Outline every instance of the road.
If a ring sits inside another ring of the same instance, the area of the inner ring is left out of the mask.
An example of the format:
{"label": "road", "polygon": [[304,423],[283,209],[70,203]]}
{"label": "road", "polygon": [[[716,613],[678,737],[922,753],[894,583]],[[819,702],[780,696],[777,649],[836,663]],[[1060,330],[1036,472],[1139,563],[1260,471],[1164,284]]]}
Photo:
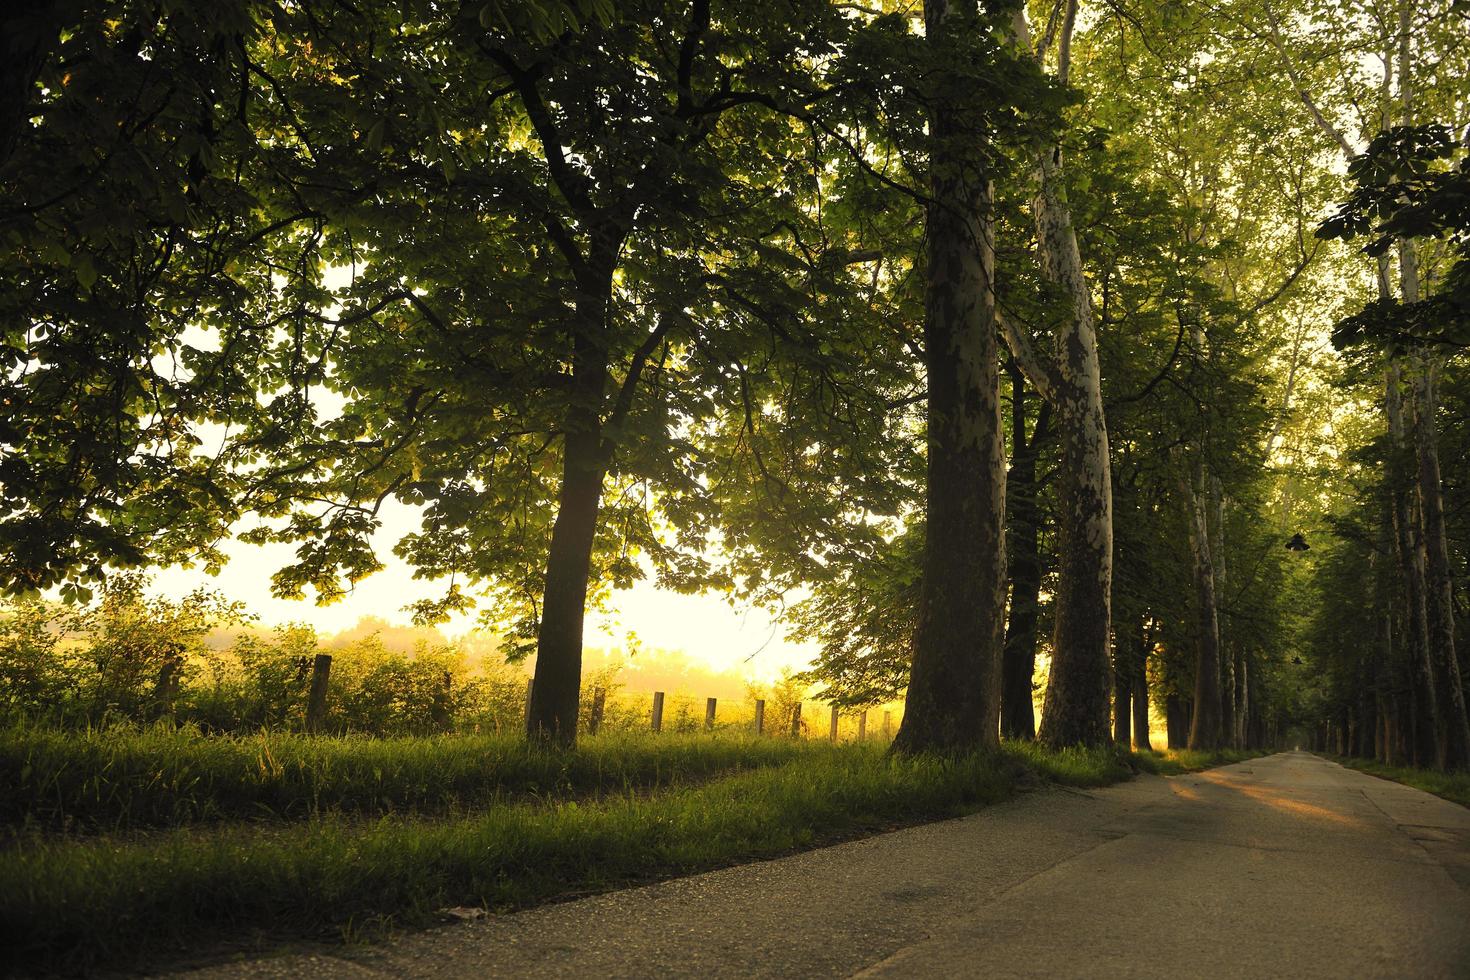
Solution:
{"label": "road", "polygon": [[1043,789],[962,819],[921,826],[775,860],[409,935],[387,945],[223,965],[187,974],[195,980],[283,977],[847,977],[1470,977],[1470,809],[1295,751],[1173,780],[1150,776],[1093,792]]}

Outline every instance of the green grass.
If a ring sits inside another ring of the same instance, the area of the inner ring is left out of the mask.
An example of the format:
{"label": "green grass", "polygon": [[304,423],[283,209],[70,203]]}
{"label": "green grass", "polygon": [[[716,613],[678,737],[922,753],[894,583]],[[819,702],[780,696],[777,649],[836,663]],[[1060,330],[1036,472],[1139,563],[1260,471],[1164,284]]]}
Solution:
{"label": "green grass", "polygon": [[747,737],[609,735],[582,739],[575,754],[530,749],[523,738],[510,736],[312,737],[287,733],[204,737],[190,728],[112,729],[65,732],[16,726],[0,731],[0,826],[18,830],[124,831],[228,820],[292,820],[338,812],[372,816],[403,812],[440,812],[521,798],[583,796],[670,785],[737,771],[782,764],[802,755],[837,751],[828,743]]}
{"label": "green grass", "polygon": [[[90,836],[38,833],[20,834],[0,858],[0,972],[10,969],[75,971],[106,963],[111,969],[155,965],[190,949],[263,946],[295,938],[338,938],[431,922],[445,906],[480,905],[497,910],[523,907],[552,898],[786,853],[857,834],[974,811],[1042,780],[1094,787],[1129,777],[1135,770],[1186,764],[1110,750],[1049,751],[1012,742],[998,755],[951,760],[894,758],[877,747],[771,741],[726,743],[756,759],[781,761],[692,784],[624,789],[595,798],[523,801],[429,815],[394,813],[373,819],[319,808],[301,820],[187,826],[155,833]],[[587,759],[603,758],[605,768],[619,752],[631,759],[725,759],[725,739],[642,739],[600,744],[590,738],[574,753],[561,753],[560,771],[599,772]],[[386,748],[359,743],[364,753]]]}
{"label": "green grass", "polygon": [[1378,777],[1402,783],[1466,806],[1470,806],[1470,772],[1444,772],[1419,768],[1388,766],[1372,760],[1352,758],[1337,758],[1341,764]]}

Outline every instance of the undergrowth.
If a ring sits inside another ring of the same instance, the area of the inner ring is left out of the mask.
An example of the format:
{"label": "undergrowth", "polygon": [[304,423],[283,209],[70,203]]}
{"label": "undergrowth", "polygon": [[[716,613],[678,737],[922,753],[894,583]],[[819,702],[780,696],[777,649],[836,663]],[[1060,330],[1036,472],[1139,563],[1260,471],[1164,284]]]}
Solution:
{"label": "undergrowth", "polygon": [[[826,745],[785,740],[643,739],[585,742],[573,753],[532,753],[492,739],[413,740],[403,743],[284,742],[310,760],[334,759],[315,785],[351,772],[376,787],[364,762],[348,765],[344,757],[416,759],[428,767],[477,752],[497,760],[479,775],[498,772],[554,789],[544,796],[428,814],[391,811],[366,820],[361,812],[323,808],[318,797],[299,819],[186,825],[153,832],[93,835],[17,831],[0,858],[0,965],[29,972],[142,967],[224,944],[262,948],[284,940],[354,936],[432,922],[445,906],[473,905],[497,910],[780,854],[859,834],[970,812],[1041,781],[1097,787],[1141,771],[1185,771],[1211,760],[1100,750],[1053,751],[1011,742],[999,754],[951,759],[893,757],[877,745]],[[139,733],[129,750],[78,757],[132,759],[147,746],[175,746],[166,736]],[[196,747],[201,758],[231,759],[229,772],[244,772],[241,744]],[[423,786],[446,778],[402,764],[394,771],[395,786]],[[205,788],[238,787],[248,779],[188,782],[202,800]],[[592,784],[606,789],[599,798],[578,798],[569,791]],[[194,802],[198,812],[225,813],[225,804]],[[697,784],[683,781],[697,772],[714,777]]]}
{"label": "undergrowth", "polygon": [[575,752],[547,752],[530,747],[523,737],[452,735],[382,738],[355,736],[321,737],[265,732],[251,736],[200,736],[196,730],[161,726],[142,729],[126,727],[71,732],[15,726],[0,731],[0,827],[22,830],[124,831],[228,820],[292,820],[338,812],[369,815],[403,812],[437,812],[530,797],[584,796],[662,786],[740,770],[782,764],[800,756],[841,751],[831,743],[755,737],[666,735],[655,738],[625,734],[583,738]]}

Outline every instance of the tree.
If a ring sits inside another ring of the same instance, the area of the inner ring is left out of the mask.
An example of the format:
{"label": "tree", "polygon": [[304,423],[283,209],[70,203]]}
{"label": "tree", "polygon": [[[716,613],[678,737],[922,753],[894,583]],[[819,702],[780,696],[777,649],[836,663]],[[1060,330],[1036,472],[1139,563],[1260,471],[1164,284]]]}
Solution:
{"label": "tree", "polygon": [[[1055,408],[1062,454],[1058,492],[1058,584],[1054,604],[1053,656],[1040,733],[1040,740],[1054,746],[1107,743],[1109,705],[1112,554],[1112,495],[1108,440],[1091,295],[1063,183],[1061,145],[1048,140],[1037,145],[1032,205],[1040,263],[1045,279],[1061,291],[1069,307],[1067,318],[1053,333],[1053,357],[1043,362],[1027,329],[1017,317],[1001,317],[1010,349],[1038,391]],[[1057,35],[1057,84],[1068,85],[1072,38],[1078,7],[1076,0],[1060,0],[1061,27]],[[1017,9],[1014,22],[1016,41],[1027,54],[1034,50],[1023,9]],[[1045,61],[1053,35],[1050,29],[1034,48],[1038,63]]]}
{"label": "tree", "polygon": [[234,465],[249,463],[201,436],[206,425],[249,437],[300,410],[295,394],[314,368],[292,341],[299,303],[317,298],[312,275],[296,276],[279,290],[274,279],[319,260],[320,217],[297,198],[289,174],[301,145],[293,141],[249,54],[276,8],[251,0],[195,7],[138,0],[96,9],[50,3],[26,4],[5,15],[5,116],[0,141],[0,232],[8,243],[0,262],[0,400],[0,583],[8,595],[59,587],[66,598],[86,598],[110,566],[138,566],[150,560],[219,562],[214,545],[226,532],[253,480]]}

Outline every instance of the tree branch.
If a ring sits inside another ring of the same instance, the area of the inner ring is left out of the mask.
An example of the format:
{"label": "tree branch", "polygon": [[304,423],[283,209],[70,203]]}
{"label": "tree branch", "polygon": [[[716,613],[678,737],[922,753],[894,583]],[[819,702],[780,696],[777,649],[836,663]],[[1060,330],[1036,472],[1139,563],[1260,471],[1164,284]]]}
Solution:
{"label": "tree branch", "polygon": [[1041,396],[1050,402],[1057,398],[1059,384],[1054,368],[1038,354],[1029,330],[1017,320],[1004,313],[997,304],[995,308],[995,319],[1001,327],[1009,348],[1018,365],[1028,380]]}

